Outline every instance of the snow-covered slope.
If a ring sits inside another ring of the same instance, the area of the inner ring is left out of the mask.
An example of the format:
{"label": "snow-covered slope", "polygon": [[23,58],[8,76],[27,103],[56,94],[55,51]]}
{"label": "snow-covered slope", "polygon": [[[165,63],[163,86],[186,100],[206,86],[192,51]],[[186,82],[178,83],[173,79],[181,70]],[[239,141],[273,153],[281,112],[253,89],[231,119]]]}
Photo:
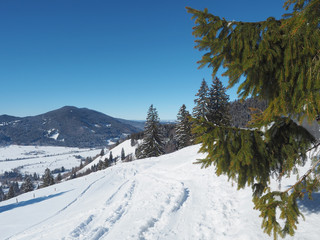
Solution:
{"label": "snow-covered slope", "polygon": [[121,162],[121,152],[123,148],[126,156],[131,154],[133,157],[134,159],[135,149],[136,149],[138,145],[136,144],[135,146],[131,146],[131,140],[126,140],[124,141],[110,150],[108,149],[104,149],[105,154],[103,156],[99,156],[97,157],[90,163],[78,171],[78,173],[82,173],[86,172],[86,170],[91,168],[93,165],[97,165],[101,159],[101,161],[103,161],[110,156],[110,152],[112,152],[113,159],[114,158],[118,158],[117,163]]}
{"label": "snow-covered slope", "polygon": [[[257,211],[253,210],[250,189],[238,191],[228,182],[226,177],[216,177],[213,168],[203,169],[193,163],[198,158],[203,157],[197,153],[199,146],[192,146],[176,152],[159,157],[118,164],[105,170],[22,195],[10,200],[0,202],[0,239],[128,239],[170,239],[174,240],[181,239],[269,239],[260,228],[261,220]],[[319,197],[315,196],[315,201],[312,205],[307,201],[300,203],[307,221],[301,221],[294,239],[319,239],[320,232],[319,228],[320,216]]]}

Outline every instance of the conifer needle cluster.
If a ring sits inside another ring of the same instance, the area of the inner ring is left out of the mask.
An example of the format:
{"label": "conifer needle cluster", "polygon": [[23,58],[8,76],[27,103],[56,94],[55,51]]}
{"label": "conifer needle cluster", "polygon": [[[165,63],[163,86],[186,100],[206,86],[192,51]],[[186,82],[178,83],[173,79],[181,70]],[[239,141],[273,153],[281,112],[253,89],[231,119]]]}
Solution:
{"label": "conifer needle cluster", "polygon": [[[241,188],[251,185],[253,192],[253,201],[256,209],[261,212],[262,222],[262,227],[267,234],[273,234],[274,238],[294,235],[301,213],[298,207],[297,200],[307,195],[312,198],[312,192],[319,190],[319,159],[291,188],[277,191],[270,190],[270,182],[273,175],[280,179],[289,176],[296,171],[298,166],[304,165],[307,158],[307,153],[316,148],[319,144],[309,132],[301,126],[302,120],[306,118],[311,122],[318,118],[320,107],[320,34],[319,30],[320,22],[320,0],[287,0],[284,5],[286,11],[290,8],[292,12],[283,16],[280,20],[270,17],[264,21],[256,22],[229,21],[209,13],[207,9],[203,11],[187,8],[188,12],[192,14],[196,25],[193,30],[194,36],[198,38],[196,42],[196,48],[205,52],[200,62],[200,68],[207,65],[213,68],[213,77],[222,66],[226,70],[223,75],[229,78],[229,88],[233,87],[240,82],[238,91],[239,97],[243,99],[251,96],[268,101],[268,106],[266,110],[254,116],[253,125],[245,129],[213,124],[203,118],[199,119],[194,130],[198,137],[198,141],[202,143],[201,152],[207,153],[207,157],[198,161],[204,167],[215,166],[217,175],[225,174]],[[240,81],[240,77],[244,77],[244,81]]]}

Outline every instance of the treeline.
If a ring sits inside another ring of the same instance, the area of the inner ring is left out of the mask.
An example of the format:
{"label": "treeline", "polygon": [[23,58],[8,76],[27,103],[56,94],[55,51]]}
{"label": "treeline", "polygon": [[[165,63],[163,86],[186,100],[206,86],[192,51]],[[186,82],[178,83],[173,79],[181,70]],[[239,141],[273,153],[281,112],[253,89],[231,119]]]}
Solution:
{"label": "treeline", "polygon": [[263,111],[267,108],[267,102],[253,98],[249,98],[243,101],[237,100],[229,103],[229,97],[226,93],[226,90],[223,86],[221,81],[216,77],[214,78],[210,87],[208,87],[207,82],[203,80],[194,100],[195,104],[191,115],[183,103],[177,114],[177,119],[175,124],[160,124],[160,119],[155,107],[151,105],[148,111],[145,126],[145,130],[139,133],[132,134],[130,137],[132,146],[136,145],[141,140],[139,145],[136,150],[135,154],[137,158],[155,157],[163,154],[172,152],[195,143],[196,134],[192,130],[197,128],[201,119],[203,119],[207,122],[214,125],[220,126],[220,125],[245,128],[251,120],[251,114]]}

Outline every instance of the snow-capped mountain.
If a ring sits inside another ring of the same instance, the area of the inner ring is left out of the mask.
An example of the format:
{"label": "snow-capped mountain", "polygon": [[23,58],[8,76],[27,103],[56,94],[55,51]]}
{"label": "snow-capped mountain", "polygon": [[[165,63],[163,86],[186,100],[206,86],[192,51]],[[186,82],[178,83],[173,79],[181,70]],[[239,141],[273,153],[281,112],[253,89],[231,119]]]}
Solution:
{"label": "snow-capped mountain", "polygon": [[20,118],[6,115],[0,116],[0,144],[3,145],[15,144],[20,145],[49,145],[75,147],[96,147],[105,146],[108,144],[108,140],[121,138],[141,130],[136,127],[130,125],[130,121],[125,122],[96,111],[85,108],[79,108],[68,106],[62,108],[43,114],[36,116]]}

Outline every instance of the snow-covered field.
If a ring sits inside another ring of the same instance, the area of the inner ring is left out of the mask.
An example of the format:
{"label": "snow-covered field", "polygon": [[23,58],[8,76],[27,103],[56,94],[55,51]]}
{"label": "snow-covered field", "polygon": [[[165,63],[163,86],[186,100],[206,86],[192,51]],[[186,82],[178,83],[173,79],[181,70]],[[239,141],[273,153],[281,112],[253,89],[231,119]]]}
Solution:
{"label": "snow-covered field", "polygon": [[[196,145],[163,156],[120,164],[95,173],[21,195],[16,198],[0,202],[0,239],[120,239],[161,239],[165,240],[206,239],[270,239],[260,228],[261,220],[258,216],[259,212],[253,210],[253,205],[251,201],[251,189],[237,191],[225,177],[216,177],[213,168],[203,169],[193,163],[198,158],[203,157],[197,153],[200,146]],[[315,194],[315,201],[310,203],[307,199],[299,204],[307,220],[301,220],[296,234],[293,239],[319,239],[320,233],[319,225],[320,219],[320,197]]]}
{"label": "snow-covered field", "polygon": [[31,174],[36,173],[40,175],[44,173],[45,169],[48,168],[51,170],[58,168],[64,167],[66,169],[71,169],[72,167],[76,167],[80,165],[80,159],[76,156],[80,156],[84,158],[89,157],[93,157],[100,153],[101,149],[89,149],[71,148],[65,147],[43,146],[23,146],[12,145],[5,147],[0,147],[0,174],[2,174],[6,171],[10,171],[18,167],[21,173],[26,173]]}

